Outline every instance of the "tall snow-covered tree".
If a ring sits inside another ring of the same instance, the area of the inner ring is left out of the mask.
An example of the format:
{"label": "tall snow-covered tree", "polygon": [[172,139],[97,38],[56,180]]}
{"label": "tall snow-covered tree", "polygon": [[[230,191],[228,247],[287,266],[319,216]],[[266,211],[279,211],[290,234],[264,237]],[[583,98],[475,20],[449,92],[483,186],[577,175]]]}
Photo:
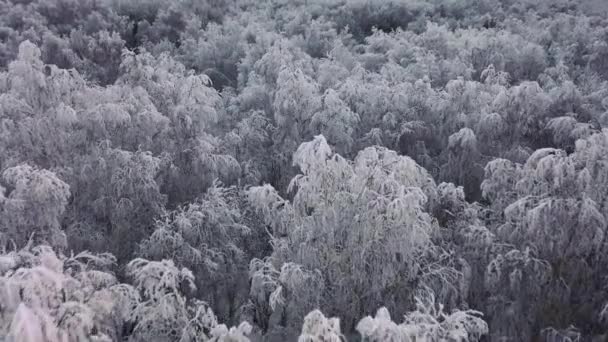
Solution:
{"label": "tall snow-covered tree", "polygon": [[[431,262],[438,251],[432,241],[436,227],[430,215],[425,212],[425,207],[436,199],[436,186],[427,172],[408,157],[399,156],[394,152],[380,147],[371,147],[361,151],[353,161],[349,161],[334,153],[322,135],[301,145],[294,155],[294,162],[303,172],[292,180],[290,188],[295,193],[292,201],[283,200],[270,185],[249,189],[249,197],[252,204],[262,212],[269,227],[274,249],[269,265],[253,273],[256,278],[262,271],[274,269],[275,289],[262,297],[289,303],[289,292],[302,291],[294,282],[295,289],[285,292],[282,284],[298,273],[302,279],[313,279],[317,271],[322,281],[316,291],[321,308],[352,317],[352,312],[363,314],[370,308],[385,303],[398,310],[404,310],[411,302],[410,293],[424,282],[447,285],[456,281],[457,273],[448,267],[441,267]],[[284,274],[285,266],[291,264],[302,271]],[[285,311],[300,310],[295,305],[285,305]],[[285,322],[290,325],[301,324],[302,314],[296,322]],[[353,321],[345,321],[347,329],[351,329]],[[312,285],[307,285],[307,291],[313,290]],[[266,274],[273,279],[272,272]]]}
{"label": "tall snow-covered tree", "polygon": [[26,164],[23,164],[3,170],[0,186],[0,240],[2,246],[7,247],[11,244],[21,247],[25,246],[31,238],[34,242],[42,243],[43,242],[58,248],[67,248],[66,236],[62,229],[60,222],[68,204],[68,200],[71,194],[69,186],[57,177],[53,172],[36,168]]}

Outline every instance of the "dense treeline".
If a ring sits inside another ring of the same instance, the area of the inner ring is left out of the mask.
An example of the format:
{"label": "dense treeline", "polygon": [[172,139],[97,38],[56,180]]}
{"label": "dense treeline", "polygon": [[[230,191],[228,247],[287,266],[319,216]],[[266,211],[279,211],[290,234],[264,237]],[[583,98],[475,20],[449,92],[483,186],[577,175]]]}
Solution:
{"label": "dense treeline", "polygon": [[598,341],[607,333],[608,191],[608,7],[602,1],[470,0],[181,0],[0,0],[0,251],[0,335],[11,341],[338,341],[342,339],[372,341]]}

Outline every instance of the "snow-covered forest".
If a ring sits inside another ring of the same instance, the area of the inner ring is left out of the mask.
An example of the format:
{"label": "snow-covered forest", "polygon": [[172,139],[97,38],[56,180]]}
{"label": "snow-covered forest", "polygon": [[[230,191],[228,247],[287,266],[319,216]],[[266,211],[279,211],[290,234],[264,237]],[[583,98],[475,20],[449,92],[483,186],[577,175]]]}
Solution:
{"label": "snow-covered forest", "polygon": [[206,341],[393,342],[488,341],[600,342],[608,339],[608,0],[0,0],[0,342],[183,342]]}

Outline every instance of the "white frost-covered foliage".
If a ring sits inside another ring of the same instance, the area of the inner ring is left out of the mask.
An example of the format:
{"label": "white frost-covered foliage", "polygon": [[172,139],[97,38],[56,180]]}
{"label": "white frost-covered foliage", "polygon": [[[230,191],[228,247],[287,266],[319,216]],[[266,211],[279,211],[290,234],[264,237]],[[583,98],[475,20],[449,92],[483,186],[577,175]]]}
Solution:
{"label": "white frost-covered foliage", "polygon": [[[443,305],[436,305],[433,294],[426,294],[426,301],[416,296],[416,311],[409,312],[403,316],[403,323],[397,323],[392,320],[388,310],[384,307],[380,308],[374,316],[367,316],[360,320],[356,326],[356,330],[360,335],[362,341],[373,342],[414,342],[418,341],[433,342],[445,342],[452,341],[475,342],[480,341],[483,336],[488,334],[488,325],[482,318],[482,313],[472,310],[461,311],[457,310],[450,313],[443,312]],[[326,318],[320,310],[313,310],[305,316],[298,342],[340,342],[348,340],[341,332],[339,318]]]}
{"label": "white frost-covered foliage", "polygon": [[485,175],[484,180],[481,185],[482,196],[490,202],[492,208],[501,214],[505,207],[514,201],[517,197],[515,190],[515,184],[519,179],[521,170],[521,166],[508,160],[499,158],[487,163],[485,167]]}
{"label": "white frost-covered foliage", "polygon": [[[215,178],[231,181],[240,174],[240,166],[233,157],[218,152],[218,141],[206,132],[220,121],[222,100],[205,75],[196,75],[166,54],[156,57],[148,53],[134,54],[125,52],[121,66],[123,74],[117,83],[104,87],[88,84],[78,72],[43,63],[40,48],[27,40],[20,44],[19,54],[6,71],[0,74],[0,148],[0,165],[3,170],[25,164],[52,171],[69,186],[73,199],[65,209],[69,218],[68,239],[75,249],[103,250],[109,244],[121,262],[132,254],[135,244],[145,237],[140,233],[159,217],[167,201],[181,202],[192,199],[203,193]],[[58,198],[57,207],[65,201]],[[53,194],[61,197],[62,190]],[[95,237],[86,241],[83,236]]]}
{"label": "white frost-covered foliage", "polygon": [[309,138],[309,126],[315,112],[321,108],[321,104],[318,87],[314,80],[306,76],[302,70],[286,67],[280,70],[277,80],[277,91],[275,95],[273,105],[275,122],[282,135],[278,141],[291,147],[296,146],[304,139]]}
{"label": "white frost-covered foliage", "polygon": [[[538,311],[545,307],[568,306],[569,301],[578,301],[585,297],[586,304],[596,313],[601,310],[600,304],[588,295],[587,291],[595,291],[581,286],[596,273],[605,269],[606,260],[602,253],[606,245],[608,222],[606,207],[607,192],[605,186],[606,170],[606,130],[576,141],[574,152],[570,154],[563,150],[554,148],[537,149],[522,166],[500,158],[486,165],[486,178],[482,184],[483,193],[497,211],[502,209],[504,221],[494,230],[498,238],[513,245],[517,248],[509,252],[496,255],[488,266],[486,276],[486,288],[493,295],[485,313],[492,316],[493,336],[517,336],[521,339],[531,338],[533,323],[520,321],[519,316],[539,316]],[[508,300],[511,310],[495,304],[502,300]]]}
{"label": "white frost-covered foliage", "polygon": [[340,342],[345,340],[340,331],[340,322],[338,318],[326,318],[320,310],[314,310],[305,316],[300,336],[298,338],[298,342]]}
{"label": "white frost-covered foliage", "polygon": [[355,128],[359,121],[359,116],[350,110],[344,101],[342,101],[334,90],[330,89],[324,93],[322,100],[322,110],[318,111],[311,119],[311,127],[315,133],[319,133],[326,137],[329,143],[336,147],[338,153],[347,153],[351,151],[354,143],[353,135]]}
{"label": "white frost-covered foliage", "polygon": [[[288,317],[283,324],[299,325],[305,313],[319,303],[322,307],[352,317],[354,313],[363,313],[362,308],[390,302],[397,307],[406,305],[411,300],[406,293],[414,289],[416,282],[432,278],[447,287],[458,275],[448,267],[431,266],[426,264],[435,251],[432,241],[436,226],[424,209],[428,202],[437,200],[436,187],[431,177],[411,159],[384,148],[370,147],[360,152],[352,162],[333,153],[323,136],[317,136],[314,140],[301,145],[294,155],[294,163],[303,172],[291,181],[289,190],[295,193],[292,201],[283,200],[270,185],[251,188],[248,193],[251,204],[263,214],[270,229],[274,251],[269,260],[252,264],[259,265],[252,268],[252,297],[258,299],[259,310],[266,306],[262,302],[268,300],[287,303],[283,309]],[[303,301],[308,309],[289,304],[292,300]],[[298,315],[289,315],[298,310]]]}
{"label": "white frost-covered foliage", "polygon": [[189,270],[176,268],[171,261],[158,262],[136,259],[127,265],[127,273],[135,285],[120,284],[110,270],[117,260],[110,254],[93,254],[84,252],[68,257],[56,254],[50,247],[42,245],[35,247],[28,245],[24,249],[0,255],[0,335],[7,336],[9,341],[36,342],[44,341],[53,342],[115,341],[127,338],[131,341],[149,341],[163,337],[167,341],[190,341],[194,338],[201,341],[249,341],[245,336],[252,331],[247,322],[230,329],[218,323],[211,309],[202,302],[187,300],[182,291],[192,286],[194,278]]}
{"label": "white frost-covered foliage", "polygon": [[229,329],[224,325],[219,325],[216,317],[211,308],[205,303],[195,299],[191,300],[186,297],[188,292],[195,290],[194,277],[191,271],[185,268],[179,269],[170,260],[152,261],[138,258],[131,261],[127,266],[127,273],[133,280],[135,289],[141,297],[139,302],[133,310],[129,320],[135,323],[131,337],[132,341],[149,341],[153,339],[162,338],[172,341],[190,341],[194,339],[205,341],[249,341],[245,336],[251,332],[251,328],[247,323]]}
{"label": "white frost-covered foliage", "polygon": [[195,273],[198,297],[211,303],[219,316],[236,310],[247,293],[247,256],[244,248],[246,240],[251,238],[250,229],[244,225],[244,219],[239,207],[238,191],[235,187],[225,188],[216,182],[198,201],[170,212],[156,222],[155,231],[140,244],[138,254],[146,259],[157,260],[170,258],[180,267],[186,267]]}
{"label": "white frost-covered foliage", "polygon": [[463,185],[466,191],[469,196],[477,197],[476,192],[478,191],[483,173],[482,168],[477,161],[479,158],[478,142],[474,132],[468,128],[464,128],[449,136],[448,141],[448,161],[442,168],[443,178],[454,183]]}
{"label": "white frost-covered foliage", "polygon": [[110,341],[115,335],[118,321],[114,321],[115,304],[112,300],[112,292],[117,284],[116,278],[105,270],[116,261],[111,255],[94,255],[84,252],[68,258],[56,255],[50,247],[41,245],[33,248],[28,245],[24,249],[8,253],[0,256],[0,318],[0,334],[8,336],[9,341],[87,341],[91,340]]}
{"label": "white frost-covered foliage", "polygon": [[[66,237],[61,228],[60,221],[65,211],[70,193],[69,186],[61,180],[52,172],[35,168],[26,164],[4,169],[0,182],[0,247],[7,246],[9,241],[20,247],[24,246],[29,239],[33,237],[35,241],[46,243],[59,248],[67,247]],[[6,188],[11,189],[7,193]]]}
{"label": "white frost-covered foliage", "polygon": [[443,311],[443,306],[435,303],[434,296],[430,295],[426,299],[416,298],[417,310],[406,314],[402,323],[395,323],[391,318],[388,310],[383,307],[378,310],[375,317],[369,316],[362,319],[357,325],[357,330],[361,335],[363,341],[376,342],[406,342],[425,341],[432,342],[455,341],[478,341],[488,333],[488,325],[481,317],[481,313],[473,310],[455,311],[449,314]]}
{"label": "white frost-covered foliage", "polygon": [[[591,175],[604,176],[596,170],[597,158],[602,158],[603,148],[601,144],[588,145],[587,140],[578,140],[575,154],[569,155],[563,150],[548,148],[536,150],[523,166],[517,166],[505,161],[495,161],[486,166],[486,180],[482,186],[487,197],[505,200],[505,197],[514,197],[514,201],[504,208],[505,223],[498,230],[499,235],[518,246],[533,246],[542,258],[549,260],[574,257],[585,257],[602,248],[606,234],[607,220],[604,208],[605,193],[600,195],[591,184],[592,180]],[[587,138],[600,141],[607,133],[602,132]]]}
{"label": "white frost-covered foliage", "polygon": [[[345,337],[356,333],[357,320],[383,306],[396,318],[415,308],[417,290],[430,286],[445,312],[423,309],[406,315],[423,323],[404,322],[415,335],[431,325],[434,335],[455,307],[480,309],[489,323],[488,342],[605,340],[607,310],[608,213],[608,0],[0,0],[0,252],[1,287],[0,320],[8,340],[162,341],[237,340],[293,341],[301,334],[306,340],[343,340],[338,323],[315,310],[340,319]],[[423,340],[463,339],[462,328],[453,333],[418,337]],[[113,252],[117,265],[98,265],[90,260],[111,259],[102,252]],[[8,283],[25,287],[16,297]]]}

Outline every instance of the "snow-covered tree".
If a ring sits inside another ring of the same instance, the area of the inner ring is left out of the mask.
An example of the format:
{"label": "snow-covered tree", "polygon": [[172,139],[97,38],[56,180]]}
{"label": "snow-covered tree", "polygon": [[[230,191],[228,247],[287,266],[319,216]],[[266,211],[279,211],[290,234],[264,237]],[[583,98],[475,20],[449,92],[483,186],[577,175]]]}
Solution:
{"label": "snow-covered tree", "polygon": [[23,164],[5,170],[2,174],[2,183],[0,183],[0,240],[2,246],[7,247],[11,244],[22,247],[31,239],[39,243],[43,242],[58,248],[67,248],[66,234],[61,230],[61,221],[70,197],[70,188],[52,172],[35,168],[27,164]]}
{"label": "snow-covered tree", "polygon": [[[371,147],[361,151],[352,162],[333,153],[323,136],[318,136],[312,141],[302,144],[294,155],[294,162],[303,173],[292,180],[290,189],[296,193],[291,201],[283,200],[273,188],[267,185],[249,189],[250,202],[263,213],[270,230],[274,251],[269,266],[258,270],[274,269],[275,289],[264,290],[273,292],[276,296],[265,295],[261,296],[288,303],[294,290],[296,294],[303,290],[295,281],[288,292],[281,290],[282,284],[299,274],[305,279],[317,277],[314,273],[318,272],[322,280],[316,294],[310,292],[320,300],[321,308],[341,313],[354,312],[364,313],[367,307],[392,302],[391,306],[404,308],[411,300],[406,293],[416,288],[419,282],[431,281],[435,278],[447,286],[458,277],[456,272],[430,263],[435,252],[432,240],[436,227],[424,208],[431,202],[436,200],[436,187],[431,177],[411,159],[379,147]],[[286,314],[301,309],[295,305],[285,305]],[[284,273],[290,264],[301,271]],[[286,322],[291,325],[302,323],[303,313],[296,322]],[[309,291],[314,289],[313,285],[303,286]],[[347,327],[353,323],[346,320]]]}
{"label": "snow-covered tree", "polygon": [[191,270],[197,279],[198,297],[213,305],[216,314],[227,319],[233,319],[236,312],[245,301],[248,292],[247,275],[248,256],[260,254],[256,249],[261,247],[259,241],[248,241],[260,237],[244,224],[246,219],[241,211],[238,191],[234,188],[224,188],[215,183],[199,201],[166,214],[156,222],[154,232],[140,244],[138,254],[148,259],[159,260],[170,258],[180,267],[186,267]]}
{"label": "snow-covered tree", "polygon": [[488,334],[488,325],[481,317],[481,313],[473,310],[461,311],[456,311],[449,314],[444,312],[442,304],[436,304],[432,293],[422,297],[416,297],[417,310],[407,313],[402,324],[393,322],[388,310],[383,307],[379,309],[374,317],[368,316],[359,321],[357,325],[357,330],[361,335],[363,341],[420,341],[449,341],[453,340],[464,341],[480,341],[483,336]]}

